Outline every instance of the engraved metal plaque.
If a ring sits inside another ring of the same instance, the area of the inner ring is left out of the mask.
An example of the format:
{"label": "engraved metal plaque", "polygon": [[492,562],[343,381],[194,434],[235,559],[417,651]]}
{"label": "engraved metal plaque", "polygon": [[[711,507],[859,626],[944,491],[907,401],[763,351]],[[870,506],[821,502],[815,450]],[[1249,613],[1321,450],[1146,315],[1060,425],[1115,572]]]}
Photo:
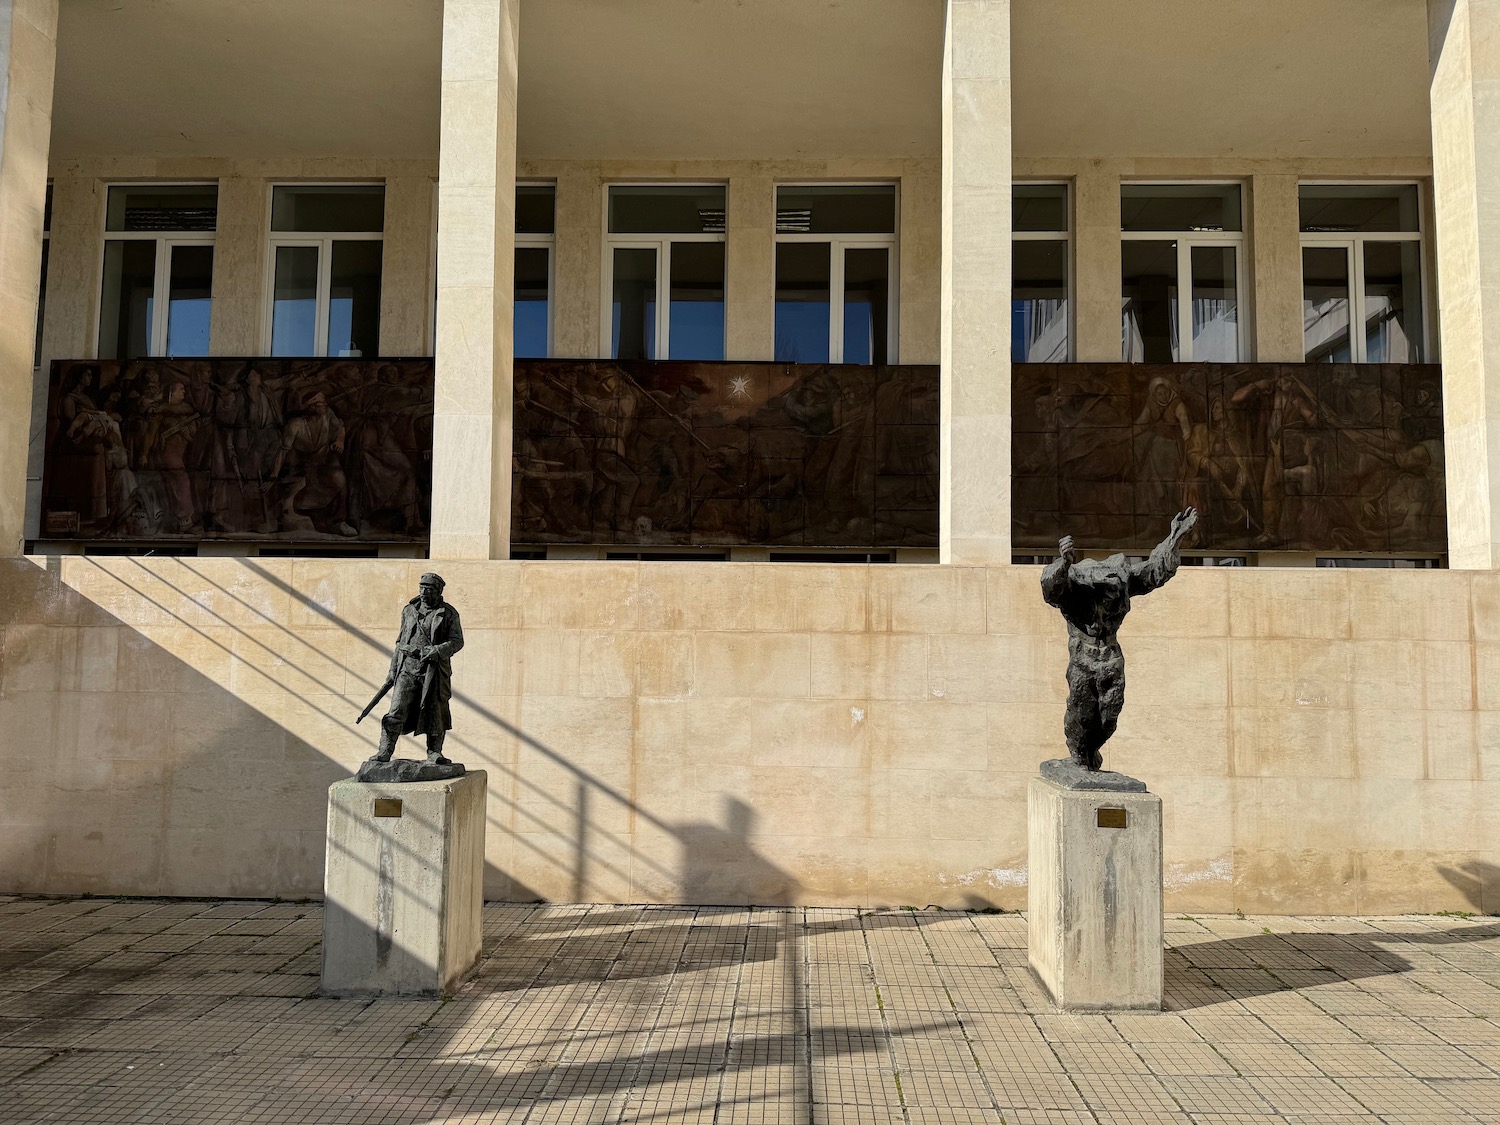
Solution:
{"label": "engraved metal plaque", "polygon": [[1103,807],[1096,809],[1096,823],[1099,828],[1110,828],[1123,829],[1127,827],[1128,819],[1127,812],[1124,808]]}
{"label": "engraved metal plaque", "polygon": [[398,818],[402,816],[402,807],[403,803],[401,799],[377,798],[374,802],[374,817],[391,817]]}

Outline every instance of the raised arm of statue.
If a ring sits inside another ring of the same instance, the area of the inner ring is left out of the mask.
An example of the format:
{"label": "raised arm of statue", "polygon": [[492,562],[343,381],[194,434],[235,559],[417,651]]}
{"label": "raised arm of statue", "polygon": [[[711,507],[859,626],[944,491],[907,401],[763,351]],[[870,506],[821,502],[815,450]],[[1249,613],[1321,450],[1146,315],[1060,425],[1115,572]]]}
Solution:
{"label": "raised arm of statue", "polygon": [[1072,536],[1064,536],[1059,543],[1059,557],[1045,567],[1041,577],[1041,584],[1045,603],[1059,607],[1069,586],[1071,569],[1075,561],[1075,550]]}
{"label": "raised arm of statue", "polygon": [[1189,508],[1173,518],[1170,532],[1166,538],[1154,548],[1145,561],[1131,566],[1130,575],[1130,594],[1134,596],[1148,593],[1165,584],[1176,572],[1180,563],[1179,545],[1196,524],[1197,514],[1195,508]]}

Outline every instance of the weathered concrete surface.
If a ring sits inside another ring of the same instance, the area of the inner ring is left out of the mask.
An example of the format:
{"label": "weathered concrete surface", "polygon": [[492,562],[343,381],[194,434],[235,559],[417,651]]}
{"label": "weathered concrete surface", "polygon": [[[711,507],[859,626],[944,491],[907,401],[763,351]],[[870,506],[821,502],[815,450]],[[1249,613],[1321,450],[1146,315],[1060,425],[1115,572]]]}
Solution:
{"label": "weathered concrete surface", "polygon": [[[455,673],[450,757],[489,772],[488,898],[513,899],[1024,907],[1027,898],[1026,786],[1043,758],[1061,756],[1066,652],[1055,614],[1036,594],[1036,568],[695,563],[464,562],[444,565],[448,596],[463,608],[467,647]],[[1163,798],[1167,906],[1176,913],[1500,911],[1500,573],[1195,567],[1180,572],[1169,597],[1144,599],[1120,632],[1133,671],[1109,765],[1144,781]],[[0,802],[0,890],[128,894],[304,896],[322,891],[327,785],[356,771],[374,739],[353,721],[385,676],[392,639],[390,613],[431,563],[393,560],[51,558],[0,562],[0,766],[25,801]]]}
{"label": "weathered concrete surface", "polygon": [[446,991],[474,964],[480,952],[485,818],[486,774],[478,771],[453,780],[378,784],[346,779],[329,787],[322,990],[331,994],[433,994]]}
{"label": "weathered concrete surface", "polygon": [[1044,778],[1034,778],[1028,790],[1029,864],[1028,952],[1030,966],[1055,1002],[1064,1010],[1106,1010],[1161,1009],[1163,990],[1162,801],[1155,794],[1071,789]]}

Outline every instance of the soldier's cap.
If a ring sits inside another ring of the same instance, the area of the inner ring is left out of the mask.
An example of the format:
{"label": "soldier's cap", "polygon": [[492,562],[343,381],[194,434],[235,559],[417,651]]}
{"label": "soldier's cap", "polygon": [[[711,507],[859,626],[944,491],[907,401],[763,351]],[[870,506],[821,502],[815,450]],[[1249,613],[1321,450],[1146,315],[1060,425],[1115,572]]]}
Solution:
{"label": "soldier's cap", "polygon": [[421,574],[419,581],[419,586],[426,586],[430,585],[435,586],[440,591],[444,589],[446,584],[443,578],[439,575],[432,572]]}

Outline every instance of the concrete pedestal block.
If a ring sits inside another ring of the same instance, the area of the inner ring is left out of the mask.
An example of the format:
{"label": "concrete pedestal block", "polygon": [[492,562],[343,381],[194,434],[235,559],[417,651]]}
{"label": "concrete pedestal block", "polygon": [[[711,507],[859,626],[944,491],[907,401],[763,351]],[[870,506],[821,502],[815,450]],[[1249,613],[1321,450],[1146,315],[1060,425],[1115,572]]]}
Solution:
{"label": "concrete pedestal block", "polygon": [[1160,1010],[1163,991],[1163,908],[1161,800],[1151,793],[1069,788],[1043,778],[1032,779],[1028,793],[1029,880],[1028,947],[1031,967],[1056,1004],[1066,1010]]}
{"label": "concrete pedestal block", "polygon": [[348,779],[333,784],[329,789],[322,972],[322,991],[334,994],[435,994],[449,989],[476,962],[481,948],[486,790],[486,773],[478,771],[447,781],[375,784]]}

